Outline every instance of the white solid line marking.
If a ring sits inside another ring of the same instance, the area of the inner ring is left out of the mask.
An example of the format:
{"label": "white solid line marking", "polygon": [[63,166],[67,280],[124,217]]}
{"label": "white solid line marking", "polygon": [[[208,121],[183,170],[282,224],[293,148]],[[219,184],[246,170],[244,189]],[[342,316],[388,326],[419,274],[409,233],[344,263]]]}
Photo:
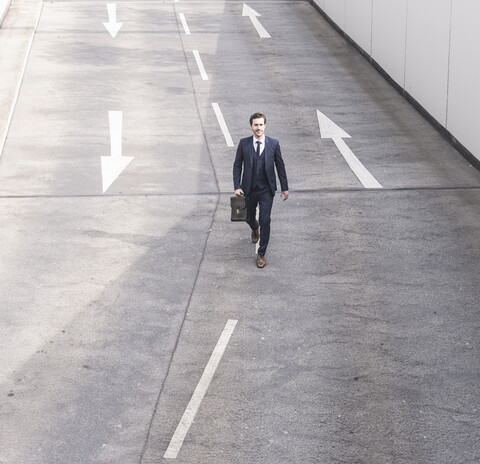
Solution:
{"label": "white solid line marking", "polygon": [[167,450],[163,457],[170,459],[175,459],[178,454],[191,425],[210,384],[232,334],[238,321],[230,319],[228,320],[199,382],[171,440]]}
{"label": "white solid line marking", "polygon": [[19,81],[15,92],[14,97],[10,111],[8,116],[7,121],[2,139],[0,145],[0,158],[1,158],[9,131],[13,116],[19,97],[20,91],[24,78],[29,57],[31,49],[33,44],[33,40],[37,30],[41,15],[43,7],[43,2],[40,3],[36,22],[32,34],[30,38]]}
{"label": "white solid line marking", "polygon": [[183,13],[179,13],[179,16],[184,29],[186,35],[191,35],[191,33],[188,25],[184,14]]}
{"label": "white solid line marking", "polygon": [[218,103],[212,103],[212,105],[224,136],[227,146],[232,147],[234,146],[234,144],[226,123]]}
{"label": "white solid line marking", "polygon": [[354,154],[342,138],[333,138],[333,140],[339,150],[349,166],[365,188],[381,189],[383,187],[365,167]]}
{"label": "white solid line marking", "polygon": [[193,50],[193,53],[202,78],[204,80],[209,80],[207,74],[200,56],[198,51],[197,50]]}

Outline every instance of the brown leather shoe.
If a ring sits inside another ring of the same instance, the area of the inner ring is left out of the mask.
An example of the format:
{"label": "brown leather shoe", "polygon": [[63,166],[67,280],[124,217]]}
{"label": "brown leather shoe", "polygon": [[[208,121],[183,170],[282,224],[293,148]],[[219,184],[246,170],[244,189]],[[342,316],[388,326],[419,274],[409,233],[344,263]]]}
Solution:
{"label": "brown leather shoe", "polygon": [[266,261],[265,256],[257,255],[257,267],[260,268],[264,268],[266,264]]}
{"label": "brown leather shoe", "polygon": [[252,230],[251,235],[252,241],[255,245],[258,241],[260,236],[259,229],[258,227],[256,230]]}

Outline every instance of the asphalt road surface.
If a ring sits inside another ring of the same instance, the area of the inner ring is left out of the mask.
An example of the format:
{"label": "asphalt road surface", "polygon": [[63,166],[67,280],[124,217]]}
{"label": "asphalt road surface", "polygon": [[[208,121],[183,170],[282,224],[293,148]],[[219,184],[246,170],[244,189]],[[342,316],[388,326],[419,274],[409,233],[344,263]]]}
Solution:
{"label": "asphalt road surface", "polygon": [[[0,148],[0,464],[148,464],[168,462],[199,464],[472,464],[480,462],[479,337],[480,305],[480,173],[440,136],[305,0],[251,1],[242,17],[243,1],[128,1],[109,6],[99,1],[15,1],[0,31],[0,117],[3,133]],[[247,225],[230,222],[229,198],[233,191],[232,166],[238,140],[251,134],[248,118],[256,110],[267,114],[267,134],[280,140],[290,184],[290,198],[285,203],[276,195],[266,269],[258,269]],[[377,183],[364,185],[364,173]]]}

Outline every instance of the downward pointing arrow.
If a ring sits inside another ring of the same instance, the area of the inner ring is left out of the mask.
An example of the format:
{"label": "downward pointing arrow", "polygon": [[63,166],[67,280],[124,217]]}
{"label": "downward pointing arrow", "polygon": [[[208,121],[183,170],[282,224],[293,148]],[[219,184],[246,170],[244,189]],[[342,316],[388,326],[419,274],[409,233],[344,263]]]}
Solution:
{"label": "downward pointing arrow", "polygon": [[365,188],[375,188],[373,189],[383,188],[382,186],[365,167],[350,149],[342,138],[350,138],[350,135],[342,129],[321,112],[317,110],[317,114],[321,138],[331,138],[339,150],[349,166]]}
{"label": "downward pointing arrow", "polygon": [[271,37],[267,31],[266,31],[257,18],[257,17],[262,16],[246,4],[244,3],[243,5],[242,16],[248,16],[250,19],[253,25],[261,38],[271,38]]}
{"label": "downward pointing arrow", "polygon": [[109,111],[110,139],[111,137],[111,156],[102,156],[101,159],[102,174],[103,194],[107,190],[133,159],[133,157],[122,157],[122,119],[123,115],[122,111]]}
{"label": "downward pointing arrow", "polygon": [[108,3],[107,6],[109,21],[108,23],[103,23],[103,24],[112,37],[113,38],[115,38],[121,27],[122,27],[123,23],[117,23],[116,18],[116,4],[114,3]]}

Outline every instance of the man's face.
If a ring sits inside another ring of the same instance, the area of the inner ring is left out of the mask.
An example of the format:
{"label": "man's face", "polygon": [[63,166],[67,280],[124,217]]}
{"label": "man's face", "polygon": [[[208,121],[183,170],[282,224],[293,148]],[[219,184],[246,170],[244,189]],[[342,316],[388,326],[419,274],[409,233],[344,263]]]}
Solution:
{"label": "man's face", "polygon": [[257,119],[253,119],[251,127],[255,137],[258,139],[261,139],[264,133],[265,129],[265,123],[263,118],[259,118]]}

